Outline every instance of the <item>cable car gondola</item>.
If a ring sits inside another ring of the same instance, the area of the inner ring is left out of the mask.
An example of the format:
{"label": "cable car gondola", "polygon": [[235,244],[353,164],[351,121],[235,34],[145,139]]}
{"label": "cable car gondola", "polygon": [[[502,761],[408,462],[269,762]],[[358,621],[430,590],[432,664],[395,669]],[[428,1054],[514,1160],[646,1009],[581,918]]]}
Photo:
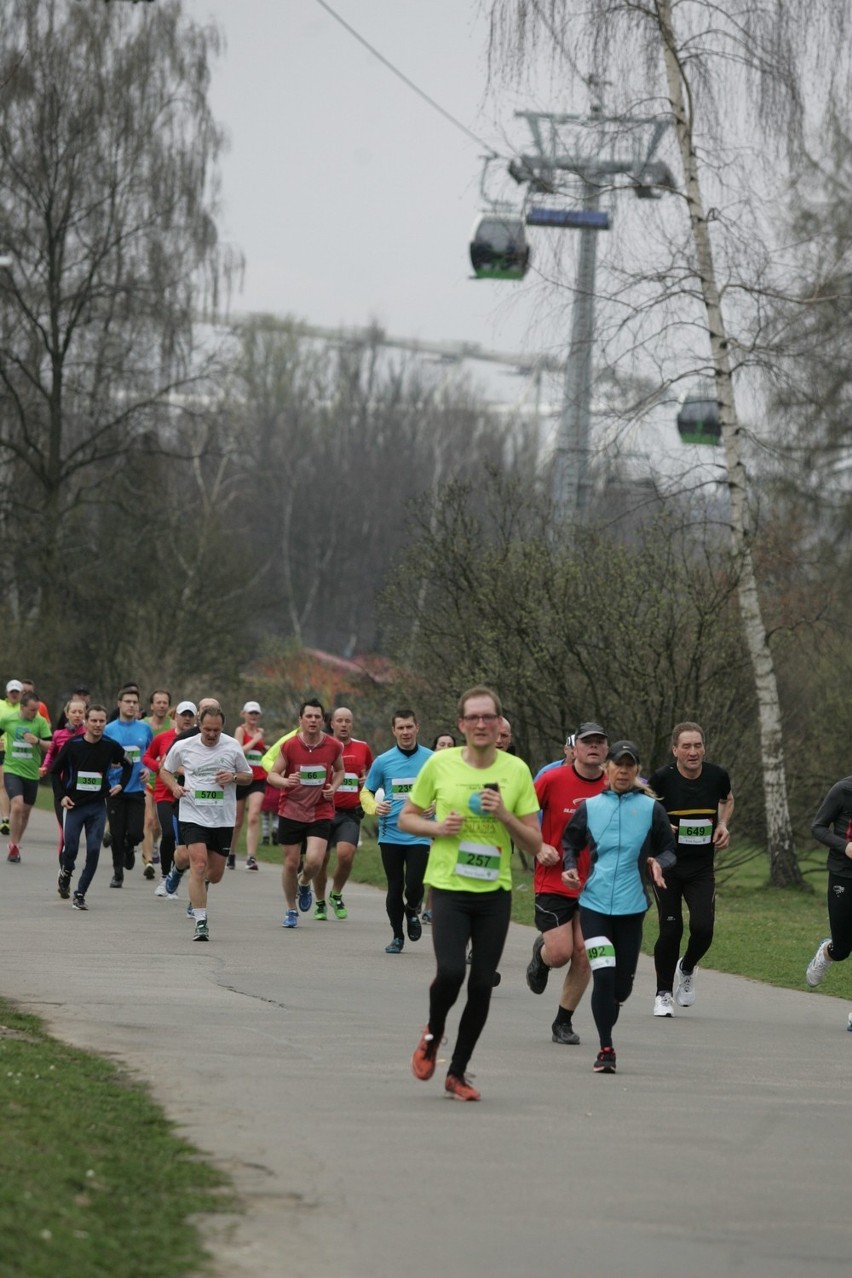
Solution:
{"label": "cable car gondola", "polygon": [[525,276],[530,262],[530,249],[526,240],[524,218],[516,214],[491,211],[480,215],[474,227],[469,248],[471,264],[476,278],[518,280]]}
{"label": "cable car gondola", "polygon": [[721,427],[718,404],[713,381],[705,380],[686,393],[681,401],[676,421],[682,443],[715,446],[721,443]]}

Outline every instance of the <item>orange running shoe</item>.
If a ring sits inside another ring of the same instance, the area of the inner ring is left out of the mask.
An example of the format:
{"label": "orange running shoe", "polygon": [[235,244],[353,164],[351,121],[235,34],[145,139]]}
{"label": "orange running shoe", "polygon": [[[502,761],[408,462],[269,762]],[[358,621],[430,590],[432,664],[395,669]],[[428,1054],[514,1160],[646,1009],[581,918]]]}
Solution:
{"label": "orange running shoe", "polygon": [[462,1101],[478,1101],[482,1098],[480,1092],[473,1087],[466,1077],[460,1077],[453,1074],[448,1074],[445,1081],[445,1091],[455,1099]]}
{"label": "orange running shoe", "polygon": [[427,1024],[423,1030],[418,1044],[411,1058],[411,1065],[414,1076],[421,1081],[428,1081],[434,1075],[439,1040],[432,1035]]}

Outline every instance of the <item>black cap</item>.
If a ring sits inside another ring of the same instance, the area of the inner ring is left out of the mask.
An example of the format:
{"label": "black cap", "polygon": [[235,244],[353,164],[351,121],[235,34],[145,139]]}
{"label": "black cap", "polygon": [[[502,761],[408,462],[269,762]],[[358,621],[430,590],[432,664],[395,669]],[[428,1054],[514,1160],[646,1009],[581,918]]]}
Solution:
{"label": "black cap", "polygon": [[588,736],[599,735],[608,739],[606,730],[598,723],[589,721],[582,723],[574,735],[575,741],[579,741]]}
{"label": "black cap", "polygon": [[639,765],[640,757],[638,747],[631,740],[620,740],[613,744],[608,753],[608,759],[616,761],[626,755],[630,756],[633,760],[635,764]]}

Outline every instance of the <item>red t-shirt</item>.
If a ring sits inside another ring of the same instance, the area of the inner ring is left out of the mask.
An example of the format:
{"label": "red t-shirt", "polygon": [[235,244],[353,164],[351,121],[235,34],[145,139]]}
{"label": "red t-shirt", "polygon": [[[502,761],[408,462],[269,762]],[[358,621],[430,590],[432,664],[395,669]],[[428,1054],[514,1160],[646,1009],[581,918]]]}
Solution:
{"label": "red t-shirt", "polygon": [[[572,764],[551,769],[536,780],[535,787],[542,813],[542,840],[562,853],[562,836],[565,828],[581,801],[600,793],[608,787],[605,775],[591,781],[581,777]],[[590,864],[588,849],[584,849],[578,860],[580,886],[568,888],[562,880],[562,860],[552,866],[544,866],[536,859],[534,874],[534,890],[536,894],[544,893],[578,897],[588,875]]]}
{"label": "red t-shirt", "polygon": [[342,752],[341,743],[324,732],[317,746],[307,747],[298,733],[281,744],[280,752],[285,762],[284,776],[299,774],[300,783],[289,789],[280,791],[279,815],[293,821],[309,824],[334,818],[334,803],[323,798],[322,790],[330,783],[335,762]]}
{"label": "red t-shirt", "polygon": [[[259,734],[259,739],[249,748],[247,743],[253,740],[258,734],[241,724],[235,731],[235,738],[241,746],[251,769],[253,782],[266,780],[267,772],[261,765],[260,761],[267,748],[264,741],[262,729],[258,729]],[[241,737],[236,735],[240,730],[242,726]]]}
{"label": "red t-shirt", "polygon": [[334,804],[336,811],[345,811],[355,809],[360,803],[360,778],[368,773],[373,761],[373,755],[366,742],[352,738],[347,744],[340,743],[343,747],[343,758],[345,773],[344,779],[335,794]]}
{"label": "red t-shirt", "polygon": [[154,803],[165,802],[174,802],[173,792],[160,780],[159,771],[166,756],[177,735],[177,729],[173,727],[160,732],[154,737],[147,750],[143,755],[142,762],[149,771],[157,773],[153,794]]}

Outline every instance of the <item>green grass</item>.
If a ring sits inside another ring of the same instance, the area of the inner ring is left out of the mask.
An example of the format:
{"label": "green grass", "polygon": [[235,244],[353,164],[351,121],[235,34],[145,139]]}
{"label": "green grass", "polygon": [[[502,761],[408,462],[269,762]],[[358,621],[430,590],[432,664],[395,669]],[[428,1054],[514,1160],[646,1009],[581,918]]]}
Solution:
{"label": "green grass", "polygon": [[0,1123],[3,1175],[0,1179],[0,1253],[3,1278],[56,1278],[57,1273],[82,1278],[172,1278],[209,1269],[198,1229],[189,1219],[192,1214],[234,1210],[235,1202],[224,1175],[202,1159],[196,1150],[176,1135],[172,1125],[141,1086],[105,1059],[67,1046],[49,1037],[36,1017],[24,1015],[0,999],[0,1075],[3,1081]]}

